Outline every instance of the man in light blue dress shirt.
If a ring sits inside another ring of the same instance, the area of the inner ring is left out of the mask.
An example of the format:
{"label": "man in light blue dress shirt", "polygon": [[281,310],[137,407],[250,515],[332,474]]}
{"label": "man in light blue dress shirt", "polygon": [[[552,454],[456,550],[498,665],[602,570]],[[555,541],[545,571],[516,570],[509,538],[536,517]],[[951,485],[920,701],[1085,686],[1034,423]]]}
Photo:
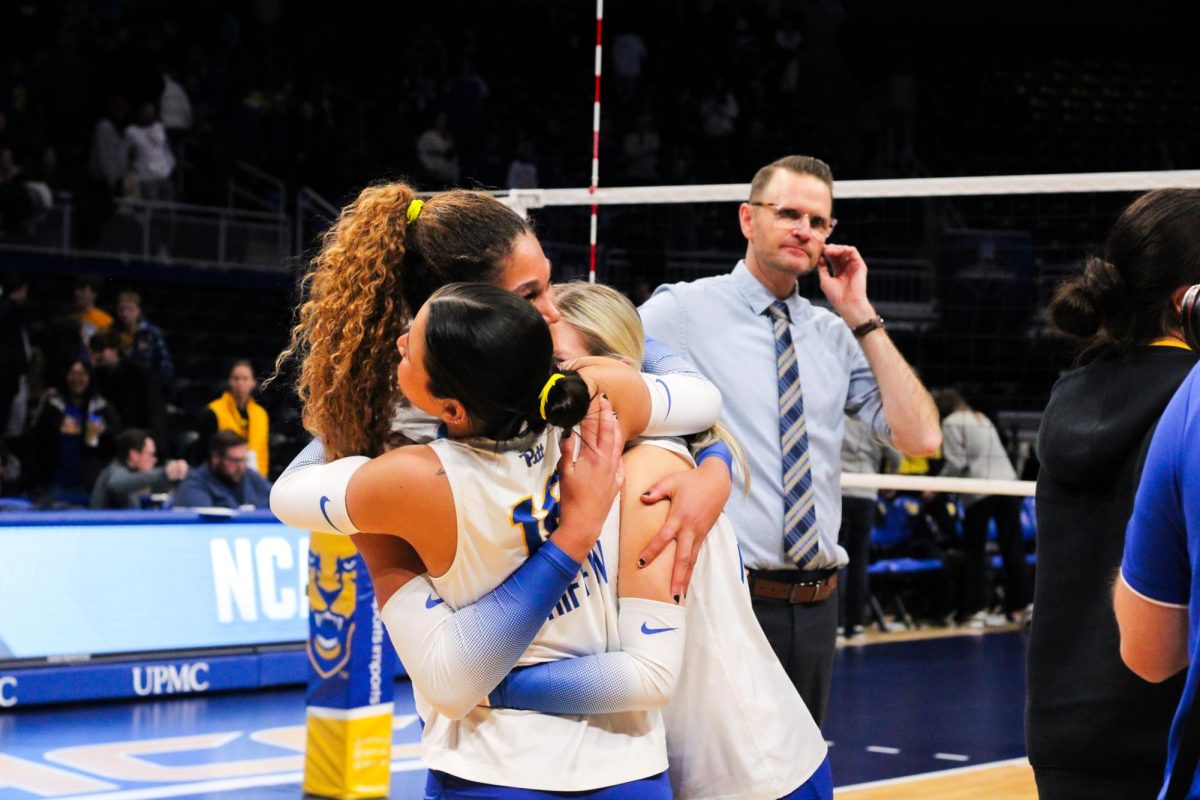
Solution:
{"label": "man in light blue dress shirt", "polygon": [[[812,157],[788,156],[762,168],[752,181],[749,200],[739,207],[739,223],[748,243],[746,254],[730,274],[659,287],[640,310],[647,334],[690,361],[721,390],[724,398],[723,421],[745,449],[752,479],[748,496],[735,490],[726,510],[737,529],[757,617],[787,672],[819,724],[823,721],[828,700],[837,630],[836,573],[849,559],[837,540],[841,520],[840,454],[846,414],[864,420],[880,439],[911,455],[933,455],[941,441],[937,411],[927,391],[888,336],[866,293],[867,266],[855,247],[826,241],[836,222],[832,216],[832,173],[827,164]],[[784,554],[784,454],[781,442],[780,374],[777,370],[776,333],[769,313],[778,300],[785,305],[802,395],[812,496],[815,503],[817,548],[805,561]],[[817,269],[821,288],[836,313],[814,306],[797,294],[797,279]]]}

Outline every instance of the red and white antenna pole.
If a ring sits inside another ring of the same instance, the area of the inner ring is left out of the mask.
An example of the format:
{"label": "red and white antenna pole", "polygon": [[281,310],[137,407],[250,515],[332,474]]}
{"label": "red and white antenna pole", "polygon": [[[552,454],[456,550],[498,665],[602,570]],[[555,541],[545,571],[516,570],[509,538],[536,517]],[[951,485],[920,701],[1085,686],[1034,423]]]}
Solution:
{"label": "red and white antenna pole", "polygon": [[[598,188],[599,168],[599,139],[601,102],[602,40],[603,0],[596,0],[596,35],[594,81],[593,130],[591,182],[589,192],[594,196]],[[590,231],[589,283],[596,283],[597,231],[598,223],[598,205],[593,198],[591,208]]]}

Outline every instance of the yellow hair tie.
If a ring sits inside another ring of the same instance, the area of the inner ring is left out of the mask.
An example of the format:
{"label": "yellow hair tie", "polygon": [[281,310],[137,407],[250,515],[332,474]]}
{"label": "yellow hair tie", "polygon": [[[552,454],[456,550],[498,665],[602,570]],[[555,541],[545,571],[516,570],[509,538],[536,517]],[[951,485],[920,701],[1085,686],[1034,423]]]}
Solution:
{"label": "yellow hair tie", "polygon": [[566,376],[561,373],[554,373],[547,381],[540,393],[540,415],[543,420],[547,420],[546,413],[546,404],[550,390],[560,380]]}
{"label": "yellow hair tie", "polygon": [[414,222],[420,214],[425,202],[418,198],[414,198],[407,207],[406,216],[407,222],[410,223]]}

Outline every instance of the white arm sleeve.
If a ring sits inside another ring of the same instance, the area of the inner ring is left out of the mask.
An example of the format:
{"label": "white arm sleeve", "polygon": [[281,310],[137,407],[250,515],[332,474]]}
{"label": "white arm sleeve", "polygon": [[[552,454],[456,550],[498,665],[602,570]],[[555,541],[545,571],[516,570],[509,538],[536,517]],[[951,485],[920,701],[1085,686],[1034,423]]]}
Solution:
{"label": "white arm sleeve", "polygon": [[293,464],[273,485],[270,497],[270,507],[275,516],[286,525],[304,530],[347,535],[360,532],[351,521],[346,509],[345,497],[349,482],[355,471],[370,460],[364,456],[351,456],[328,463]]}
{"label": "white arm sleeve", "polygon": [[473,652],[454,627],[455,610],[439,599],[432,583],[425,574],[411,580],[395,592],[379,613],[399,658],[414,685],[435,710],[451,719],[462,719],[485,697],[494,684],[477,685],[468,658]]}
{"label": "white arm sleeve", "polygon": [[682,667],[684,657],[686,608],[681,605],[639,598],[621,598],[619,602],[618,629],[623,652],[631,659],[633,668],[628,674],[629,684],[625,687],[630,699],[636,698],[639,707],[655,707],[665,705],[669,700]]}
{"label": "white arm sleeve", "polygon": [[707,430],[718,420],[722,405],[721,394],[714,384],[703,378],[681,374],[653,375],[641,374],[651,397],[651,412],[650,419],[642,435],[650,437],[682,436]]}

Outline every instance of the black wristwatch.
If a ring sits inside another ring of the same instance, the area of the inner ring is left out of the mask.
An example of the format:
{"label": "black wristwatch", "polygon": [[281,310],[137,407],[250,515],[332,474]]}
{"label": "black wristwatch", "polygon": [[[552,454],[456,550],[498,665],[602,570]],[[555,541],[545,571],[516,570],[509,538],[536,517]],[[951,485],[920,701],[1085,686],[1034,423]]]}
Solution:
{"label": "black wristwatch", "polygon": [[884,329],[884,320],[878,315],[851,329],[853,334],[856,339],[860,339],[870,332],[877,329]]}

